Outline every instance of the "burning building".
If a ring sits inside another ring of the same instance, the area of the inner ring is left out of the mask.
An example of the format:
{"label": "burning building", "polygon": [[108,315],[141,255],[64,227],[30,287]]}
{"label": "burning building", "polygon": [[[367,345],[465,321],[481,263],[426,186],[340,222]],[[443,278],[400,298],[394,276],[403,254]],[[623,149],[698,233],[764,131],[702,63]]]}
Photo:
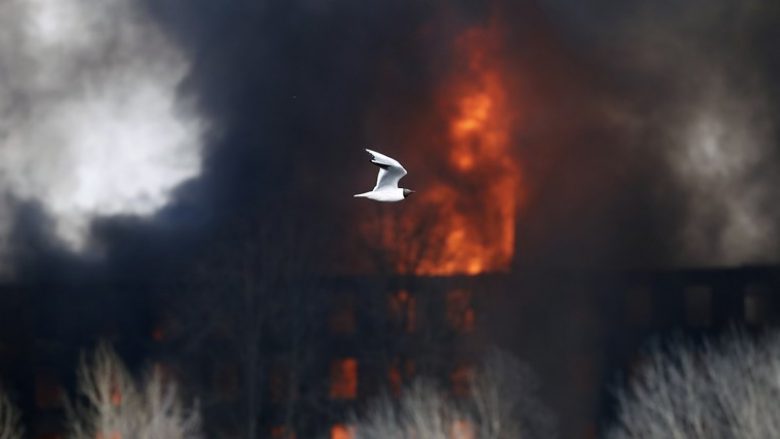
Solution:
{"label": "burning building", "polygon": [[[393,252],[397,246],[424,245],[425,249],[398,249],[396,266],[399,273],[426,275],[475,274],[508,270],[515,250],[515,218],[521,196],[521,170],[511,150],[516,109],[510,105],[508,88],[499,58],[499,31],[496,24],[466,29],[454,42],[454,70],[435,93],[436,118],[443,119],[442,132],[419,126],[409,142],[413,144],[430,144],[430,162],[438,162],[442,168],[440,181],[432,181],[420,194],[420,200],[405,214],[401,224],[371,223],[365,227],[382,228],[378,231],[384,250]],[[427,229],[421,229],[419,223],[429,214]]]}
{"label": "burning building", "polygon": [[[227,434],[289,438],[324,430],[336,439],[351,435],[344,415],[384,388],[395,394],[416,376],[435,375],[455,394],[461,393],[484,344],[508,346],[540,372],[544,400],[565,420],[563,437],[594,437],[610,404],[603,391],[617,369],[633,362],[634,349],[648,337],[679,328],[712,332],[732,321],[759,327],[775,324],[778,240],[777,67],[774,57],[778,13],[773,5],[739,6],[716,0],[705,12],[691,6],[607,5],[601,12],[564,0],[461,2],[268,2],[219,6],[212,2],[164,0],[134,13],[127,35],[150,35],[166,44],[119,44],[116,53],[90,39],[68,39],[88,63],[66,62],[75,80],[30,75],[27,63],[9,82],[1,78],[0,139],[13,139],[1,154],[20,165],[0,164],[0,273],[16,273],[2,308],[26,310],[4,315],[0,364],[30,397],[23,405],[43,413],[41,435],[52,432],[62,409],[53,402],[70,384],[67,372],[79,352],[99,336],[115,339],[135,364],[148,354],[159,358],[206,396],[204,408],[214,420],[241,412],[241,423]],[[348,196],[373,176],[361,163],[365,145],[399,158],[411,171],[405,183],[418,190],[415,197],[390,207],[363,203]],[[122,92],[97,118],[53,119],[50,110],[93,103],[90,87],[72,88],[71,83],[123,85],[122,63],[150,58],[157,69],[138,70],[151,95]],[[74,173],[52,165],[48,147],[63,132],[74,151],[99,150],[127,128],[145,148],[178,133],[149,155],[73,155]],[[0,20],[15,32],[0,43],[0,57],[17,52],[17,10],[10,7]],[[111,179],[114,175],[135,176],[133,191]],[[72,32],[54,21],[38,23],[45,30]],[[62,245],[61,234],[69,230],[73,246]],[[744,264],[767,264],[766,268],[725,268]],[[45,130],[33,123],[41,112]],[[175,161],[165,151],[183,151]]]}

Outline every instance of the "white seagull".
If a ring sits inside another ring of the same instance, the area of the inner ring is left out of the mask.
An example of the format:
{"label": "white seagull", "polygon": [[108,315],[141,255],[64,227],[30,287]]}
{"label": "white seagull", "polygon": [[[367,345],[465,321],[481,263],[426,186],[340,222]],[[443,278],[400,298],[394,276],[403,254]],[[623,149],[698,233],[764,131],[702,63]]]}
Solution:
{"label": "white seagull", "polygon": [[407,174],[405,168],[396,160],[387,156],[372,150],[366,149],[367,152],[371,154],[372,158],[371,162],[380,168],[378,174],[376,185],[372,191],[353,195],[356,197],[369,199],[382,202],[396,202],[401,201],[415,191],[398,187],[399,180]]}

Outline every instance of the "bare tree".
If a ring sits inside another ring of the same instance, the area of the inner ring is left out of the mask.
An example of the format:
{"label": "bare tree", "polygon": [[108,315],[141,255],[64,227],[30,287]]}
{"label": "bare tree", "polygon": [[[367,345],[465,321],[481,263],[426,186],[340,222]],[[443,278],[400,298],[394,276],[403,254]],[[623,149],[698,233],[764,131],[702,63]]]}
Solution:
{"label": "bare tree", "polygon": [[387,396],[381,397],[370,406],[367,415],[355,422],[356,439],[396,439],[415,438],[438,439],[452,439],[452,434],[459,422],[466,422],[466,414],[461,411],[456,404],[447,397],[446,393],[431,381],[417,380],[405,391],[398,402],[394,401]]}
{"label": "bare tree", "polygon": [[129,374],[116,354],[108,345],[100,344],[92,355],[82,357],[78,371],[79,391],[83,401],[76,407],[69,407],[71,435],[72,439],[78,439],[126,437],[137,428],[137,414],[140,409],[140,402]]}
{"label": "bare tree", "polygon": [[159,369],[154,369],[148,377],[141,394],[144,409],[140,411],[141,420],[138,431],[138,439],[195,439],[201,437],[200,430],[200,418],[197,406],[193,409],[187,409],[181,404],[177,386],[165,378]]}
{"label": "bare tree", "polygon": [[437,439],[492,439],[551,438],[555,436],[551,415],[533,395],[533,379],[528,368],[509,354],[495,351],[488,354],[472,378],[469,393],[464,399],[457,399],[431,381],[419,379],[403,392],[399,400],[395,401],[387,396],[381,397],[370,405],[365,415],[354,420],[357,439],[399,439],[414,438]]}
{"label": "bare tree", "polygon": [[756,341],[743,334],[731,334],[716,342],[710,342],[698,347],[688,344],[677,343],[664,350],[656,349],[650,353],[646,362],[624,391],[618,394],[619,409],[617,422],[608,435],[611,439],[658,438],[687,439],[724,439],[729,438],[752,439],[780,437],[780,418],[777,411],[780,406],[780,334],[772,333]]}
{"label": "bare tree", "polygon": [[485,439],[550,438],[555,436],[554,422],[548,409],[536,398],[537,382],[529,366],[506,352],[494,349],[488,353],[471,381],[469,402],[475,422],[475,438]]}
{"label": "bare tree", "polygon": [[83,357],[78,372],[78,384],[81,400],[75,404],[67,404],[70,426],[70,439],[114,439],[127,438],[150,439],[192,439],[200,437],[199,415],[196,410],[185,410],[178,397],[175,384],[165,381],[159,371],[153,371],[141,387],[136,384],[122,362],[113,350],[107,344],[100,344],[92,355]]}
{"label": "bare tree", "polygon": [[[304,410],[304,406],[316,404],[314,392],[315,384],[311,383],[312,366],[319,344],[313,340],[321,335],[316,327],[318,313],[323,312],[320,280],[315,261],[323,234],[314,232],[309,222],[297,222],[291,218],[277,217],[270,215],[265,218],[242,219],[223,234],[218,235],[193,278],[193,287],[181,300],[177,340],[179,357],[195,385],[201,385],[204,397],[204,415],[211,429],[218,435],[230,430],[247,439],[265,437],[268,430],[263,423],[273,422],[273,426],[291,432],[300,428],[310,410]],[[212,381],[204,385],[202,373],[223,369],[236,378],[236,388],[240,388],[240,394],[228,396]]]}
{"label": "bare tree", "polygon": [[0,390],[0,439],[22,439],[24,431],[21,425],[20,419],[20,415],[16,407],[4,393]]}

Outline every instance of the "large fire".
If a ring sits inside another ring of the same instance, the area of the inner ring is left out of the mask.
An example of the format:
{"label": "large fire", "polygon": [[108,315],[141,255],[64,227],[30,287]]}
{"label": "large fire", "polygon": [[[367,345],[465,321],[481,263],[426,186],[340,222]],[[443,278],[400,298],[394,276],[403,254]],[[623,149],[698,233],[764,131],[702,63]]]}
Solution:
{"label": "large fire", "polygon": [[443,115],[445,132],[435,137],[423,132],[416,144],[431,145],[421,139],[442,138],[438,145],[432,145],[423,153],[437,156],[437,162],[445,163],[444,177],[420,190],[410,202],[414,205],[397,220],[403,224],[383,225],[383,247],[394,251],[394,269],[399,272],[426,275],[476,274],[508,269],[515,249],[515,216],[520,196],[520,170],[510,150],[513,126],[517,119],[515,109],[510,105],[506,82],[499,59],[499,39],[496,26],[470,28],[455,41],[456,67],[437,94],[437,110]]}

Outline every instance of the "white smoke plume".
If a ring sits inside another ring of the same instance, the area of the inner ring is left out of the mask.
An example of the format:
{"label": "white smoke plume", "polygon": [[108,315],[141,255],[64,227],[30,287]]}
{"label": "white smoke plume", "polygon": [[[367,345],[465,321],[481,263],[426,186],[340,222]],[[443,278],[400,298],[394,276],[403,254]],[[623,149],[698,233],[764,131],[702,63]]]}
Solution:
{"label": "white smoke plume", "polygon": [[10,262],[6,243],[13,225],[13,203],[36,202],[50,218],[55,236],[71,251],[87,251],[90,247],[89,227],[92,219],[119,214],[148,216],[165,205],[176,186],[200,173],[204,123],[195,113],[184,108],[177,95],[177,88],[190,69],[187,59],[146,14],[139,2],[131,0],[4,0],[0,5],[0,272],[9,270]]}

